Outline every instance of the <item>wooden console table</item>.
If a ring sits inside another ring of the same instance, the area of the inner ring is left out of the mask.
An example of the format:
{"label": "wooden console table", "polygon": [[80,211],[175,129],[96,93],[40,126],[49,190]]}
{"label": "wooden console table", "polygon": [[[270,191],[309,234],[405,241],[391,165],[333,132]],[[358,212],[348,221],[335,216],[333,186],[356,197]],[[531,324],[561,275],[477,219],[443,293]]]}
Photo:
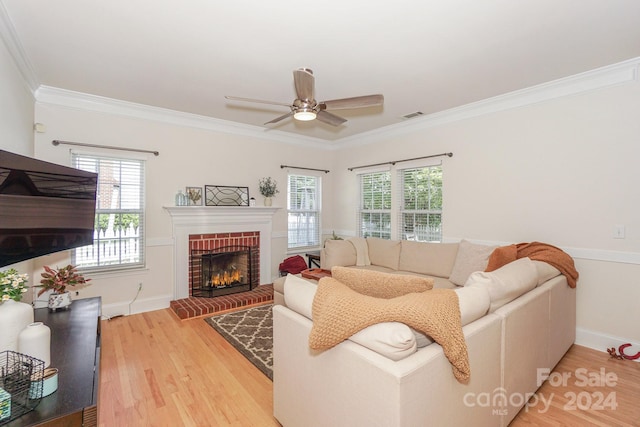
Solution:
{"label": "wooden console table", "polygon": [[98,401],[100,354],[100,331],[101,297],[74,300],[69,309],[50,313],[48,308],[35,309],[34,321],[41,321],[51,329],[51,367],[58,368],[58,390],[50,395],[43,398],[34,410],[5,425],[12,427],[25,426],[69,427],[74,426],[98,426]]}

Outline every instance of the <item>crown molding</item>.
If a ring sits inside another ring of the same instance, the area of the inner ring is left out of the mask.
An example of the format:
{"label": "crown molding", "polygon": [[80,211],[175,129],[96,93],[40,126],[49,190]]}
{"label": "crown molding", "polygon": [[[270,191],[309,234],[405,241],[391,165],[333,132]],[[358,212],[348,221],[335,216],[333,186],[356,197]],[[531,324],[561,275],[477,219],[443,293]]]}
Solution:
{"label": "crown molding", "polygon": [[39,82],[33,68],[18,38],[11,20],[3,3],[0,1],[0,38],[3,40],[6,47],[21,75],[25,85],[33,96],[40,83]]}
{"label": "crown molding", "polygon": [[37,103],[56,105],[79,110],[86,110],[108,114],[185,126],[307,147],[312,147],[324,150],[335,150],[347,147],[366,145],[379,141],[463,120],[497,112],[535,104],[629,82],[638,82],[640,63],[640,57],[568,77],[501,95],[440,112],[435,113],[367,132],[329,142],[318,138],[307,137],[276,130],[141,104],[41,85],[33,92]]}
{"label": "crown molding", "polygon": [[596,90],[628,82],[638,82],[640,65],[640,57],[625,61],[560,79],[483,100],[447,110],[415,118],[409,121],[391,125],[375,130],[338,140],[339,147],[366,145],[380,140],[387,139],[454,122],[502,111],[521,107]]}
{"label": "crown molding", "polygon": [[174,124],[176,125],[220,132],[307,147],[312,146],[321,149],[327,149],[327,142],[321,139],[302,136],[266,128],[255,126],[194,114],[115,99],[52,87],[44,85],[40,85],[35,92],[36,103],[54,105],[82,111],[90,111],[125,117]]}

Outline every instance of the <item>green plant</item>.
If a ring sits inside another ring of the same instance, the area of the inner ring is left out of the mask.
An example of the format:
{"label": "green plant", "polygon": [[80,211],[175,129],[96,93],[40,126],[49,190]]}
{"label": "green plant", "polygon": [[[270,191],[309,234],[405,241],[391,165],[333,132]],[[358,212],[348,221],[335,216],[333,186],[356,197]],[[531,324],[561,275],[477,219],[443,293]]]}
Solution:
{"label": "green plant", "polygon": [[66,265],[68,266],[56,270],[44,265],[45,272],[40,274],[42,278],[40,282],[42,288],[38,293],[39,296],[48,290],[52,290],[56,293],[64,293],[67,286],[78,287],[85,286],[92,279],[86,279],[82,274],[77,272],[77,268],[71,265]]}
{"label": "green plant", "polygon": [[277,182],[270,177],[266,177],[259,180],[259,193],[265,197],[272,197],[276,195],[279,191],[277,188]]}
{"label": "green plant", "polygon": [[28,278],[28,274],[20,274],[14,269],[12,268],[5,271],[0,271],[0,292],[1,298],[0,302],[3,302],[12,299],[16,301],[20,301],[23,294],[27,292],[28,288],[26,285]]}

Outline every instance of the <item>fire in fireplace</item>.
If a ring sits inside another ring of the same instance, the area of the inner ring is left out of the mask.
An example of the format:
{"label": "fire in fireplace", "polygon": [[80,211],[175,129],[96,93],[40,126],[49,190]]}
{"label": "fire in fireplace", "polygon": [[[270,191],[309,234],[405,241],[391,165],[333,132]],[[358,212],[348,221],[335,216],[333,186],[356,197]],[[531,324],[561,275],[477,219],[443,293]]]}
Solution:
{"label": "fire in fireplace", "polygon": [[192,297],[212,297],[247,291],[253,289],[252,270],[251,265],[252,259],[250,246],[227,246],[211,250],[192,250],[190,258]]}

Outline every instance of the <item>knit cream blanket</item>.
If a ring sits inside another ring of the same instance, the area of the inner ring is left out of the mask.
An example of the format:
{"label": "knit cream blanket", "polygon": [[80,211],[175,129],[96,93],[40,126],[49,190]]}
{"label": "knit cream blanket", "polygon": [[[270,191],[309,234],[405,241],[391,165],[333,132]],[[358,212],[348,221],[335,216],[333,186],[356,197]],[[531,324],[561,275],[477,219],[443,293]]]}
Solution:
{"label": "knit cream blanket", "polygon": [[377,298],[361,294],[333,278],[327,277],[320,279],[312,307],[313,324],[309,339],[309,347],[316,350],[328,349],[347,339],[357,332],[376,323],[387,322],[401,322],[428,335],[436,342],[442,346],[445,355],[452,365],[453,374],[459,382],[466,383],[470,377],[470,369],[466,344],[462,330],[458,296],[452,289],[435,289],[417,293],[412,293],[388,299]]}

